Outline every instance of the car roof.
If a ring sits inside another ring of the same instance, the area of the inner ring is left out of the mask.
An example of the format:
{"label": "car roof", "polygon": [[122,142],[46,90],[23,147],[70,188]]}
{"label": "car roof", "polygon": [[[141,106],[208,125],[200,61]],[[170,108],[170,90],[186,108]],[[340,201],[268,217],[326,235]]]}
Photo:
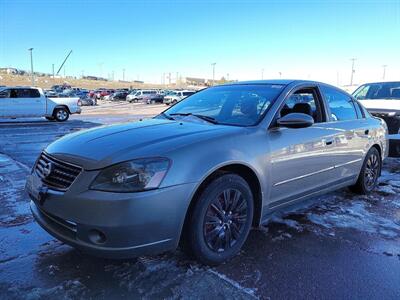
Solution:
{"label": "car roof", "polygon": [[384,81],[380,82],[370,82],[362,84],[360,85],[373,84],[390,84],[394,83],[396,84],[400,83],[400,81]]}
{"label": "car roof", "polygon": [[273,84],[284,85],[288,85],[294,82],[303,82],[303,80],[299,80],[283,79],[271,79],[269,80],[257,80],[245,81],[241,81],[229,83],[227,83],[227,85],[231,85],[250,84]]}

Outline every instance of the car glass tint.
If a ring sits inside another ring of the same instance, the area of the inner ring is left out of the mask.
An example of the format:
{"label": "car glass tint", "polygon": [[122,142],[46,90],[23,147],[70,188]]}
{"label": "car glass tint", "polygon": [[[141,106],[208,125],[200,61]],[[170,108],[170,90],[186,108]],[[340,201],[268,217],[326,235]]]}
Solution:
{"label": "car glass tint", "polygon": [[38,90],[36,89],[30,89],[30,97],[33,98],[40,98],[40,94]]}
{"label": "car glass tint", "polygon": [[280,85],[262,84],[264,85],[241,85],[221,86],[209,88],[194,94],[184,100],[179,102],[165,112],[169,114],[189,114],[206,116],[215,119],[219,124],[223,124],[241,126],[248,126],[255,125],[265,113],[281,92],[284,86]]}
{"label": "car glass tint", "polygon": [[354,107],[352,103],[352,98],[344,93],[332,88],[326,86],[322,86],[321,89],[324,94],[326,100],[327,100],[331,113],[331,121],[341,121],[352,120],[357,119],[357,115]]}
{"label": "car glass tint", "polygon": [[0,91],[0,98],[10,98],[10,90],[6,90],[8,89]]}

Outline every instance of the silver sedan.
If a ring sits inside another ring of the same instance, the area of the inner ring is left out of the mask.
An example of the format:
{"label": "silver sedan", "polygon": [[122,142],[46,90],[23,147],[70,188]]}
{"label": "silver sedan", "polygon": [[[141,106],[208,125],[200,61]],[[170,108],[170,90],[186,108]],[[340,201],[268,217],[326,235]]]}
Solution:
{"label": "silver sedan", "polygon": [[31,198],[31,208],[36,221],[52,235],[68,244],[87,252],[104,257],[123,258],[175,249],[180,244],[199,261],[211,265],[220,263],[233,257],[243,245],[252,226],[259,226],[267,222],[273,212],[315,195],[348,186],[355,192],[369,193],[376,187],[383,159],[387,156],[387,127],[382,120],[371,116],[352,96],[339,89],[322,83],[307,81],[272,80],[245,82],[212,87],[190,96],[152,119],[133,123],[106,126],[70,134],[49,145],[39,157],[27,181],[26,188]]}

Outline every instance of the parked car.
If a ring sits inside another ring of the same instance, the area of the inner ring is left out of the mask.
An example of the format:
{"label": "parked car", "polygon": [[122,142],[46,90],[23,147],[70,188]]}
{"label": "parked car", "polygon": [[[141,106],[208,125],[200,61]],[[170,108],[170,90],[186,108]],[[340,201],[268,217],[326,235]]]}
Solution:
{"label": "parked car", "polygon": [[127,96],[126,100],[130,102],[137,102],[141,101],[146,102],[150,95],[154,95],[153,96],[157,94],[157,91],[155,90],[138,90],[134,92],[136,93],[131,93]]}
{"label": "parked car", "polygon": [[[110,94],[114,93],[114,90],[101,90],[100,93],[100,99],[104,99],[105,97],[110,95]],[[110,97],[107,97],[107,101],[108,99]]]}
{"label": "parked car", "polygon": [[43,91],[45,95],[45,96],[50,97],[58,97],[59,95],[56,91],[49,89],[45,90],[43,90]]}
{"label": "parked car", "polygon": [[155,94],[145,95],[142,100],[144,102],[147,104],[150,104],[163,103],[163,100],[164,96],[158,93]]}
{"label": "parked car", "polygon": [[51,88],[51,90],[53,90],[58,93],[62,93],[65,89],[68,89],[72,87],[68,84],[65,83],[61,85],[53,85]]}
{"label": "parked car", "polygon": [[45,117],[49,120],[66,121],[69,117],[70,114],[81,113],[80,102],[79,98],[74,98],[62,97],[54,98],[46,97],[42,89],[33,87],[9,87],[0,90],[0,117],[7,118],[32,117]]}
{"label": "parked car", "polygon": [[389,129],[389,133],[394,134],[400,133],[400,81],[398,82],[382,82],[370,83],[362,85],[353,93],[353,96],[364,105],[371,114],[383,118],[387,122]]}
{"label": "parked car", "polygon": [[[89,253],[110,258],[123,258],[175,249],[181,241],[189,253],[205,264],[216,265],[231,258],[239,252],[247,237],[251,227],[267,223],[272,213],[310,197],[348,186],[354,191],[367,194],[376,188],[383,160],[387,155],[387,127],[381,119],[373,117],[349,94],[333,86],[311,81],[273,80],[237,83],[212,87],[201,91],[176,104],[154,118],[139,122],[107,126],[68,135],[49,145],[40,155],[27,181],[26,189],[31,198],[31,210],[38,223],[59,240]],[[299,95],[308,102],[295,102]]]}
{"label": "parked car", "polygon": [[95,99],[88,97],[84,97],[86,98],[80,98],[81,104],[83,106],[91,106],[96,105]]}
{"label": "parked car", "polygon": [[126,100],[126,96],[127,97],[129,93],[126,91],[118,91],[120,92],[116,92],[111,95],[110,100],[114,101],[119,100]]}
{"label": "parked car", "polygon": [[178,102],[195,93],[194,91],[174,91],[165,96],[164,97],[163,103],[168,105],[172,104],[176,104]]}

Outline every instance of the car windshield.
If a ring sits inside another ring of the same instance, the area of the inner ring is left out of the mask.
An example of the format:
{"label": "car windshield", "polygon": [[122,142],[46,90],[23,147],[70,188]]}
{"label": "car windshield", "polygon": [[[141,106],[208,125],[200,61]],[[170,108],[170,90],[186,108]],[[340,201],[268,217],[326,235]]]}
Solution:
{"label": "car windshield", "polygon": [[400,99],[400,82],[388,82],[386,83],[377,83],[367,84],[363,85],[356,90],[353,94],[355,98],[359,100],[374,99]]}
{"label": "car windshield", "polygon": [[284,85],[268,84],[256,85],[230,85],[213,87],[191,95],[164,112],[164,116],[172,117],[176,119],[180,117],[184,118],[188,116],[199,116],[206,120],[211,120],[215,123],[227,125],[242,126],[251,126],[257,123],[272,104],[284,88]]}

